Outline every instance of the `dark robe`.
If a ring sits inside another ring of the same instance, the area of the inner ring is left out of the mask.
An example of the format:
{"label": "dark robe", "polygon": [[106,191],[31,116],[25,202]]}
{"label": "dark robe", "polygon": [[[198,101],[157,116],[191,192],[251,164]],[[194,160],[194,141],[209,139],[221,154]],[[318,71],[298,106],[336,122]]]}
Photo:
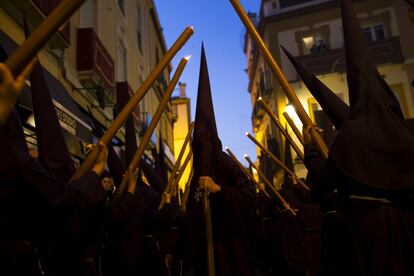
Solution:
{"label": "dark robe", "polygon": [[[336,233],[334,243],[337,247],[334,260],[335,265],[333,275],[412,275],[414,271],[414,249],[414,210],[412,205],[413,195],[409,193],[392,192],[374,188],[356,181],[344,175],[330,159],[325,160],[316,150],[307,158],[313,173],[312,180],[315,185],[328,187],[334,184],[339,190],[337,226],[335,228]],[[369,197],[365,199],[359,197]]]}
{"label": "dark robe", "polygon": [[[249,224],[255,215],[255,191],[253,186],[240,169],[228,155],[222,152],[219,157],[213,178],[216,183],[222,187],[219,192],[210,195],[213,232],[215,255],[216,275],[254,275],[253,260],[249,247],[251,236],[255,233],[249,233]],[[195,189],[190,193],[189,206],[189,220],[187,252],[187,256],[186,261],[193,267],[195,275],[205,275],[206,271],[204,265],[205,259],[205,249],[203,249],[204,237],[204,233],[203,224],[200,220],[202,212],[199,210],[201,203],[195,201]],[[199,184],[192,182],[192,188]],[[195,242],[194,239],[200,239]]]}
{"label": "dark robe", "polygon": [[9,240],[26,240],[36,247],[42,240],[51,239],[58,232],[61,219],[69,217],[75,212],[92,208],[101,204],[105,201],[105,192],[98,180],[98,177],[92,170],[81,178],[68,185],[48,174],[37,161],[30,157],[27,153],[12,146],[11,130],[6,127],[0,127],[0,151],[2,155],[0,163],[0,204],[1,238]]}

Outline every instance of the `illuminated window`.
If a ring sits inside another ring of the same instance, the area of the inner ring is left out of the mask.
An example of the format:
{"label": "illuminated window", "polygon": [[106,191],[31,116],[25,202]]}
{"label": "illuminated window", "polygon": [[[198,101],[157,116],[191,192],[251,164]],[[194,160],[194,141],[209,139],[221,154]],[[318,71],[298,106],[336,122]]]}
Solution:
{"label": "illuminated window", "polygon": [[306,36],[302,38],[302,42],[303,54],[319,53],[322,52],[327,51],[329,48],[327,43],[327,39],[324,35],[320,34],[311,34],[313,35]]}

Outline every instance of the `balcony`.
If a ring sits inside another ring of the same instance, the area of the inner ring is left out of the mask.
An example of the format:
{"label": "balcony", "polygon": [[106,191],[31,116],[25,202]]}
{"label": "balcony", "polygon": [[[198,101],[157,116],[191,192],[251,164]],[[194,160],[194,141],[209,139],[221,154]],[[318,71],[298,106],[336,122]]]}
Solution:
{"label": "balcony", "polygon": [[261,75],[259,84],[260,92],[260,96],[262,96],[264,98],[269,98],[272,94],[273,89],[272,84],[272,80],[271,82],[272,76],[273,76],[271,71],[269,70],[264,70]]}
{"label": "balcony", "polygon": [[290,13],[302,10],[313,7],[314,6],[328,2],[332,2],[332,0],[281,0],[277,1],[273,0],[274,1],[269,1],[264,4],[263,5],[261,13],[262,12],[263,17],[267,17],[284,13]]}
{"label": "balcony", "polygon": [[263,121],[264,116],[266,113],[262,105],[256,102],[254,105],[252,115],[251,117],[252,121],[252,125],[255,133],[258,128],[259,128]]}
{"label": "balcony", "polygon": [[[329,50],[325,52],[316,53],[297,57],[297,60],[303,64],[312,74],[319,75],[337,72],[345,72],[346,70],[345,55],[344,48],[339,49]],[[399,37],[392,37],[387,39],[376,41],[369,44],[369,49],[373,56],[375,63],[378,65],[390,63],[392,64],[404,61],[403,53],[402,52]]]}
{"label": "balcony", "polygon": [[[23,25],[23,10],[26,14],[26,17],[31,31],[42,22],[46,17],[62,0],[43,0],[21,1],[14,1],[8,0],[6,1],[0,1],[0,7],[2,7],[11,18],[21,26]],[[55,35],[50,39],[48,43],[51,49],[60,49],[67,48],[70,44],[70,22],[68,21],[60,30],[60,32]]]}
{"label": "balcony", "polygon": [[77,68],[80,80],[84,87],[92,90],[96,89],[102,91],[105,103],[106,104],[115,104],[114,63],[112,58],[97,36],[92,28],[79,28],[77,31]]}

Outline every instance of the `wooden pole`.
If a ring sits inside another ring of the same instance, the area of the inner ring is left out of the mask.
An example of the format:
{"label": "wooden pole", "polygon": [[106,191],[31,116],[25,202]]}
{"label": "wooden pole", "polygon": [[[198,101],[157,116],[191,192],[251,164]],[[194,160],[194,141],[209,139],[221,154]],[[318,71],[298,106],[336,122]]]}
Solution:
{"label": "wooden pole", "polygon": [[182,212],[186,212],[186,208],[189,196],[190,188],[190,184],[194,173],[194,169],[192,166],[191,169],[189,177],[187,181],[187,182],[182,200],[181,208],[180,208]]}
{"label": "wooden pole", "polygon": [[206,244],[207,262],[207,275],[210,276],[215,276],[215,269],[214,248],[213,231],[211,213],[211,207],[207,192],[203,192],[202,198],[203,206],[203,210],[205,225]]}
{"label": "wooden pole", "polygon": [[[115,134],[119,130],[135,108],[136,106],[144,96],[167,66],[175,55],[188,40],[190,38],[194,31],[192,27],[187,27],[184,31],[156,66],[121,111],[100,139],[100,142],[106,145],[110,142]],[[99,154],[97,147],[96,146],[76,171],[71,180],[77,179],[91,169]]]}
{"label": "wooden pole", "polygon": [[246,154],[245,157],[245,158],[254,169],[258,172],[259,176],[272,191],[273,191],[276,196],[281,202],[284,207],[288,210],[295,216],[296,216],[296,212],[291,208],[289,204],[270,182],[259,169],[250,159]]}
{"label": "wooden pole", "polygon": [[[230,0],[230,1],[238,15],[255,42],[258,46],[263,56],[286,95],[289,100],[294,106],[299,117],[305,126],[314,125],[312,121],[301,104],[300,101],[286,78],[267,47],[248,16],[245,12],[239,1],[240,0]],[[317,146],[325,158],[329,157],[328,156],[328,149],[325,143],[315,127],[312,127],[310,131],[311,136],[314,142]]]}
{"label": "wooden pole", "polygon": [[[171,192],[172,186],[177,175],[179,167],[180,167],[181,161],[184,155],[187,145],[190,141],[191,136],[194,128],[194,122],[191,122],[190,126],[184,141],[177,159],[175,163],[171,174],[168,180],[167,186],[165,188],[164,192],[170,193]],[[160,211],[165,203],[165,200],[162,198],[159,204],[158,209]]]}
{"label": "wooden pole", "polygon": [[227,146],[226,148],[225,148],[229,155],[238,165],[242,171],[246,176],[248,178],[256,185],[257,189],[263,192],[266,196],[270,197],[270,196],[267,192],[256,180],[253,175],[251,175],[249,171],[244,167],[233,153]]}
{"label": "wooden pole", "polygon": [[[171,191],[172,196],[175,196],[177,191],[178,191],[178,185],[181,178],[190,161],[191,161],[192,156],[192,152],[191,149],[187,156],[183,163],[183,164],[180,169],[179,172],[176,177],[172,186]],[[162,210],[162,207],[161,208]]]}
{"label": "wooden pole", "polygon": [[279,120],[270,109],[270,108],[264,101],[262,97],[258,97],[260,98],[256,101],[259,103],[263,106],[266,112],[272,120],[276,125],[280,131],[290,143],[292,147],[298,155],[303,162],[304,160],[304,154],[300,148],[298,146],[293,140],[282,125],[280,121]]}
{"label": "wooden pole", "polygon": [[295,124],[293,120],[286,111],[283,114],[287,121],[290,126],[298,139],[301,143],[303,146],[304,144],[304,140],[302,134]]}
{"label": "wooden pole", "polygon": [[59,29],[79,8],[86,0],[63,0],[45,19],[32,33],[7,59],[5,63],[15,77],[19,75],[29,62],[35,58],[37,54],[44,46],[47,42]]}
{"label": "wooden pole", "polygon": [[268,156],[276,163],[286,172],[292,177],[293,181],[297,181],[300,184],[306,189],[304,190],[310,190],[310,188],[301,180],[297,177],[295,173],[288,168],[285,164],[276,157],[267,149],[256,139],[249,133],[246,133],[246,136],[256,144],[262,151],[264,153]]}
{"label": "wooden pole", "polygon": [[118,190],[113,199],[113,203],[116,203],[122,196],[127,189],[128,179],[128,170],[134,171],[138,167],[141,160],[146,147],[163,113],[165,108],[169,101],[172,93],[177,84],[180,77],[190,57],[184,57],[180,62],[168,86],[161,99],[158,107],[149,126],[141,140],[139,145],[124,175],[121,183]]}

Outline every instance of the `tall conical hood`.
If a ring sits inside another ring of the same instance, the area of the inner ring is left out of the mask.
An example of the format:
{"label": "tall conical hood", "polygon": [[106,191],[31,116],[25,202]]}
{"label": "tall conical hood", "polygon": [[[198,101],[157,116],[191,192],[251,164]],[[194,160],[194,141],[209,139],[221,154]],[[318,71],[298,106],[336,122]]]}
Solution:
{"label": "tall conical hood", "polygon": [[204,48],[202,44],[201,56],[199,80],[197,100],[196,108],[195,123],[192,146],[194,155],[193,161],[194,163],[194,173],[198,176],[212,176],[215,165],[220,152],[222,151],[221,143],[218,136],[216,125],[209,78],[208,70]]}
{"label": "tall conical hood", "polygon": [[[359,22],[350,0],[342,0],[341,5],[343,28],[344,40],[346,57],[347,71],[347,77],[351,110],[355,109],[359,98],[364,97],[363,103],[369,97],[374,96],[378,93],[385,93],[382,97],[387,96],[388,98],[388,104],[393,111],[397,116],[404,117],[398,101],[393,92],[380,75],[362,32]],[[379,90],[373,90],[375,84]]]}
{"label": "tall conical hood", "polygon": [[330,157],[341,171],[349,177],[364,184],[381,189],[399,189],[410,188],[414,186],[414,177],[411,166],[414,162],[414,138],[406,127],[402,112],[392,91],[381,77],[376,68],[363,37],[356,15],[349,0],[342,0],[342,14],[347,63],[349,92],[351,100],[351,113],[348,119],[342,126],[330,150]]}
{"label": "tall conical hood", "polygon": [[[39,161],[46,170],[56,177],[66,182],[71,178],[74,172],[74,165],[67,147],[51,96],[44,74],[43,69],[39,61],[37,61],[31,73],[30,78],[32,96],[34,119],[35,117],[37,146],[38,146]],[[23,19],[25,36],[29,37],[29,30],[25,16]]]}
{"label": "tall conical hood", "polygon": [[[123,175],[125,171],[125,168],[121,160],[117,154],[116,153],[111,144],[108,144],[107,149],[108,147],[108,153],[107,164],[112,177],[113,177],[116,186],[118,187],[120,184],[122,180]],[[88,108],[89,115],[92,120],[93,125],[92,126],[93,132],[96,137],[102,137],[104,133],[103,129],[102,128],[97,120],[93,115],[90,109]]]}
{"label": "tall conical hood", "polygon": [[168,181],[167,166],[165,162],[165,155],[164,150],[162,137],[160,131],[159,140],[159,150],[158,154],[155,150],[154,154],[155,156],[155,172],[160,176],[164,183],[167,183]]}
{"label": "tall conical hood", "polygon": [[[133,115],[131,114],[126,121],[125,126],[125,167],[128,167],[137,149],[136,133]],[[120,112],[128,102],[130,98],[129,91],[129,87],[126,81],[121,83],[117,83],[117,107]]]}
{"label": "tall conical hood", "polygon": [[295,68],[301,78],[310,92],[315,98],[321,106],[324,111],[336,129],[339,129],[344,121],[346,120],[350,113],[349,108],[346,103],[341,100],[338,96],[325,85],[314,75],[308,72],[305,67],[300,64],[291,53],[282,46],[281,47]]}

